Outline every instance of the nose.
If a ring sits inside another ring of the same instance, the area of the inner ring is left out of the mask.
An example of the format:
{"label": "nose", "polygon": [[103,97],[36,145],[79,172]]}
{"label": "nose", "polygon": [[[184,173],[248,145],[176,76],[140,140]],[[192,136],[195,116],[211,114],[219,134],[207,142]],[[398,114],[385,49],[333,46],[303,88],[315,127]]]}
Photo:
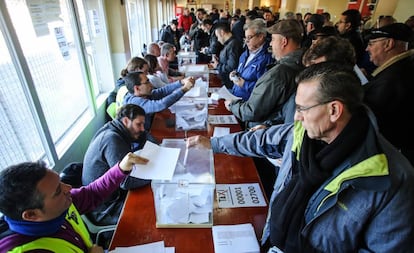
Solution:
{"label": "nose", "polygon": [[295,110],[294,119],[296,121],[302,121],[303,119],[303,118],[302,114],[296,111]]}

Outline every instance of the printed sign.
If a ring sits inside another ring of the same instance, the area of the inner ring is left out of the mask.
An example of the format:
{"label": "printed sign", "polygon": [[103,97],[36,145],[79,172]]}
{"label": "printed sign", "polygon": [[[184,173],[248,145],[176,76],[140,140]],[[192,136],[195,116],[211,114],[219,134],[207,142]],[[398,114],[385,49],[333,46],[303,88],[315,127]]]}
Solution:
{"label": "printed sign", "polygon": [[263,195],[260,187],[258,183],[253,183],[249,184],[216,184],[216,192],[217,200],[219,208],[224,208],[247,207],[254,207],[265,206],[267,205]]}

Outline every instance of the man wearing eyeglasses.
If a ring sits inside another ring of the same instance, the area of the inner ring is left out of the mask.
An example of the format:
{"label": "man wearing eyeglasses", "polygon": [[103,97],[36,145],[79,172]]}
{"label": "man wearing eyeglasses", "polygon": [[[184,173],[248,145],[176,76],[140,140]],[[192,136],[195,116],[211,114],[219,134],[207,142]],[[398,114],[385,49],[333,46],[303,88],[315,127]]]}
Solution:
{"label": "man wearing eyeglasses", "polygon": [[239,100],[225,100],[225,107],[234,114],[239,119],[245,123],[245,128],[250,128],[274,117],[291,95],[295,92],[296,88],[295,76],[304,68],[301,62],[301,57],[303,52],[300,47],[302,39],[302,28],[297,20],[282,20],[266,30],[273,35],[270,44],[272,48],[272,55],[276,60],[276,64],[268,70],[257,80],[249,98],[247,101]]}
{"label": "man wearing eyeglasses", "polygon": [[298,86],[295,100],[296,110],[293,123],[273,126],[267,129],[237,133],[209,139],[201,136],[188,137],[187,146],[211,147],[214,153],[224,153],[241,156],[283,158],[273,193],[270,199],[268,216],[261,242],[264,249],[271,253],[333,252],[337,253],[354,252],[393,252],[396,248],[400,252],[414,252],[413,239],[414,195],[414,169],[410,164],[378,131],[374,115],[363,103],[363,90],[359,80],[351,68],[338,66],[336,63],[324,62],[307,67],[298,77]]}
{"label": "man wearing eyeglasses", "polygon": [[394,145],[414,164],[414,125],[411,120],[407,120],[407,116],[414,115],[414,107],[412,102],[414,96],[413,75],[414,65],[414,49],[408,50],[408,43],[412,35],[411,29],[406,25],[402,23],[396,23],[377,29],[372,30],[367,37],[368,45],[366,49],[370,56],[370,60],[378,67],[372,74],[372,79],[364,86],[365,92],[365,102],[373,111],[377,118],[380,132]]}

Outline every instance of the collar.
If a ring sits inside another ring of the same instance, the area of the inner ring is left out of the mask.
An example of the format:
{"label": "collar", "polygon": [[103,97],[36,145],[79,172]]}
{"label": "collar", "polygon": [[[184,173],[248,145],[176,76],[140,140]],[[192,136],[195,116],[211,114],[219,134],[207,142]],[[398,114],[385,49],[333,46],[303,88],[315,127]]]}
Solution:
{"label": "collar", "polygon": [[411,56],[414,55],[414,48],[403,53],[397,55],[391,58],[382,65],[377,68],[372,74],[372,77],[374,77],[390,66],[396,62]]}

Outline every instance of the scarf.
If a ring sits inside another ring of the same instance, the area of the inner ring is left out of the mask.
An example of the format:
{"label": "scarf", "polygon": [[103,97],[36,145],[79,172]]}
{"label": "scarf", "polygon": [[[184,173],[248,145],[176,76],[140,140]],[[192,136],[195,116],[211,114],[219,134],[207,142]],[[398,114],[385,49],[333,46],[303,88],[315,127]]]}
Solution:
{"label": "scarf", "polygon": [[59,216],[51,220],[42,222],[38,222],[17,220],[12,219],[6,216],[4,216],[5,221],[8,223],[10,230],[19,234],[30,236],[35,236],[37,237],[50,235],[56,233],[60,228],[63,223],[64,223],[66,214],[67,214],[67,210]]}
{"label": "scarf", "polygon": [[300,153],[300,159],[293,165],[292,172],[292,178],[285,187],[275,199],[271,207],[270,228],[270,241],[272,245],[282,249],[285,253],[316,252],[307,240],[301,236],[301,232],[305,225],[305,212],[310,198],[332,174],[332,171],[344,161],[364,140],[368,127],[368,119],[365,113],[361,110],[354,114],[348,124],[334,141],[330,145],[317,140],[310,139],[305,131],[305,133]]}

